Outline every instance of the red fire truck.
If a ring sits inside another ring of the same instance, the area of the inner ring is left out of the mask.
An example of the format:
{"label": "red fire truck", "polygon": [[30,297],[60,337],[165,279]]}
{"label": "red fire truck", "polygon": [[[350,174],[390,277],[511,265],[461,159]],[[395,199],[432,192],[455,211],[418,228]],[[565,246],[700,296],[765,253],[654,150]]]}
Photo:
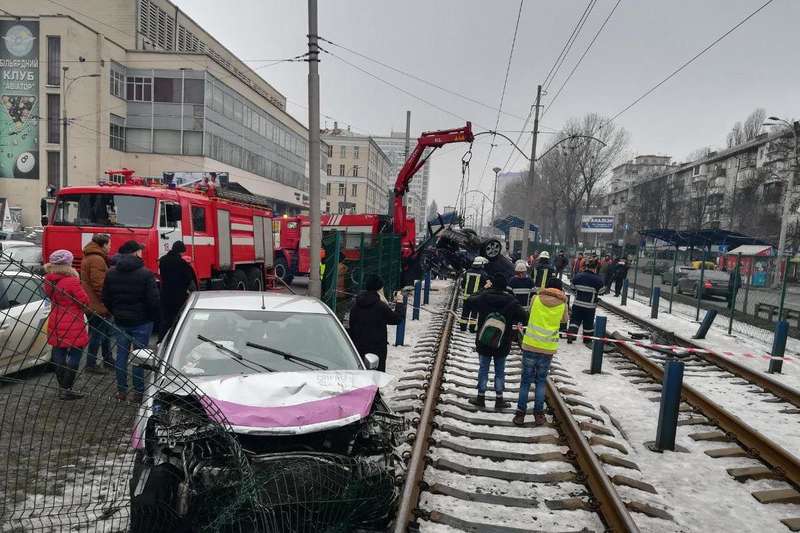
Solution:
{"label": "red fire truck", "polygon": [[80,266],[83,248],[97,232],[111,235],[111,256],[126,241],[135,240],[145,245],[143,256],[146,268],[158,273],[158,259],[167,252],[175,241],[182,240],[188,249],[183,257],[190,263],[194,271],[198,288],[219,288],[260,290],[265,287],[265,274],[273,265],[273,212],[259,196],[224,190],[216,185],[213,174],[197,183],[186,186],[177,186],[166,173],[164,181],[136,177],[131,169],[107,171],[110,179],[94,186],[65,187],[58,192],[43,237],[43,253],[46,258],[55,249],[68,249],[75,255],[75,268]]}

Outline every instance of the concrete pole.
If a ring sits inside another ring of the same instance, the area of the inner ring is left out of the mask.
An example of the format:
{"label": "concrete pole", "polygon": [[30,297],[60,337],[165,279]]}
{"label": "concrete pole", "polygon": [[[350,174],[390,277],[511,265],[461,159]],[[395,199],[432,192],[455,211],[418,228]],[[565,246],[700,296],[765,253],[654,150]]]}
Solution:
{"label": "concrete pole", "polygon": [[322,237],[321,232],[321,223],[320,202],[321,198],[320,169],[320,152],[321,148],[320,139],[320,101],[318,63],[319,59],[317,14],[317,0],[308,0],[308,59],[309,71],[308,75],[309,127],[309,177],[310,217],[311,221],[310,232],[310,256],[309,295],[317,298],[321,297],[320,263],[320,253]]}
{"label": "concrete pole", "polygon": [[532,135],[532,143],[530,165],[528,179],[528,199],[529,206],[526,210],[526,214],[523,225],[522,257],[527,258],[529,254],[529,227],[533,220],[533,199],[535,192],[535,168],[537,144],[539,112],[542,87],[538,84],[534,115],[534,123]]}
{"label": "concrete pole", "polygon": [[61,85],[63,93],[62,104],[62,148],[62,174],[59,189],[68,186],[68,134],[67,95],[67,74],[69,67],[65,65],[62,69],[63,73]]}
{"label": "concrete pole", "polygon": [[493,170],[495,174],[495,178],[494,185],[492,203],[492,207],[490,223],[490,228],[494,228],[493,224],[495,220],[495,210],[496,202],[497,184],[499,172],[502,170],[500,167],[494,167]]}

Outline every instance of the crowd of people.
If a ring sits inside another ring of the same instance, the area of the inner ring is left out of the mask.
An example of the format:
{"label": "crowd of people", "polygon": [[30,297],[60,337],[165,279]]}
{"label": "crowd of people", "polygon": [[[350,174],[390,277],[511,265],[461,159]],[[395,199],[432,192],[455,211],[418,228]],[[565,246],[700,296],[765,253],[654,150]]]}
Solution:
{"label": "crowd of people", "polygon": [[61,400],[74,400],[83,397],[73,389],[85,350],[85,372],[104,375],[114,368],[117,389],[116,400],[141,403],[144,388],[143,370],[139,367],[133,366],[129,382],[128,363],[132,351],[150,346],[155,331],[161,340],[175,322],[195,280],[192,268],[182,256],[187,250],[183,242],[177,240],[159,262],[160,287],[154,273],[146,268],[142,259],[143,245],[133,240],[123,243],[114,256],[110,257],[110,236],[98,233],[85,245],[79,273],[73,267],[74,256],[70,251],[62,249],[52,252],[45,267],[44,291],[52,305],[47,325],[48,341],[52,348],[51,355]]}

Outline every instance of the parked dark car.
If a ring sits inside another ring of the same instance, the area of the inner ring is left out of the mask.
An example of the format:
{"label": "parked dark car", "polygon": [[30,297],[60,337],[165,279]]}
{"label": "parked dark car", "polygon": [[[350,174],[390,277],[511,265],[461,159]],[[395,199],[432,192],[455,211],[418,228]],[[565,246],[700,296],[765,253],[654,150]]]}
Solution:
{"label": "parked dark car", "polygon": [[662,274],[662,280],[663,284],[668,285],[676,284],[680,279],[684,278],[691,272],[696,270],[690,266],[679,265],[674,268],[674,272],[672,266]]}
{"label": "parked dark car", "polygon": [[701,298],[716,296],[726,298],[730,292],[729,282],[730,276],[728,272],[709,270],[704,271],[702,289],[700,285],[701,270],[692,270],[684,277],[678,280],[677,287],[677,292],[683,294],[688,294],[697,297],[699,294]]}

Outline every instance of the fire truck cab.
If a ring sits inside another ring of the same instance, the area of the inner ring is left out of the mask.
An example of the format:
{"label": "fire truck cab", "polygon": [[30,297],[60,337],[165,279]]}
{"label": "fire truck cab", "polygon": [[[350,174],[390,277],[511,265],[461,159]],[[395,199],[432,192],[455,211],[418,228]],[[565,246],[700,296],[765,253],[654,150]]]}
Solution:
{"label": "fire truck cab", "polygon": [[110,258],[125,241],[134,240],[144,244],[143,259],[147,268],[158,274],[158,259],[168,252],[175,241],[182,240],[188,249],[182,256],[194,268],[196,288],[217,288],[261,290],[266,286],[265,274],[273,265],[273,236],[272,211],[264,205],[257,205],[259,196],[236,193],[225,193],[210,180],[188,187],[180,187],[134,176],[131,169],[106,172],[113,179],[94,186],[65,187],[58,192],[44,232],[42,247],[45,258],[55,249],[69,249],[75,257],[74,268],[80,268],[83,248],[95,233],[108,233],[111,238]]}

